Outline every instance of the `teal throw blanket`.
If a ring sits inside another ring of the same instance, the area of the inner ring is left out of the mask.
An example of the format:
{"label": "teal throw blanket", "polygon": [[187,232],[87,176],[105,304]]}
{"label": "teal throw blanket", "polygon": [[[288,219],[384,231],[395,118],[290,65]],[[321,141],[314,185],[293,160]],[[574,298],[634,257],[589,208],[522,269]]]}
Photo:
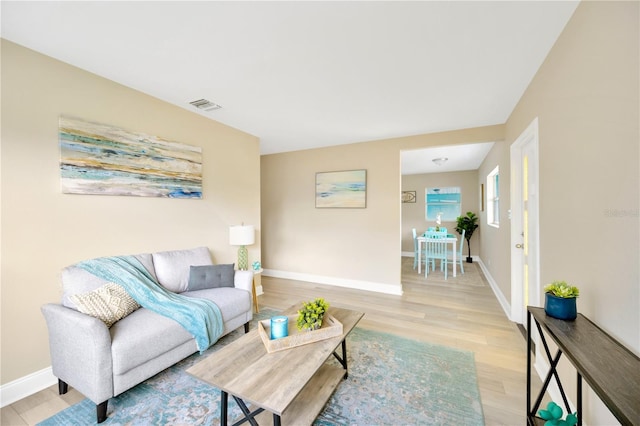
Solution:
{"label": "teal throw blanket", "polygon": [[224,328],[221,312],[216,304],[209,300],[184,296],[168,291],[158,284],[142,264],[134,256],[115,256],[93,259],[80,262],[77,266],[103,279],[123,286],[135,301],[145,308],[176,321],[194,336],[198,350],[202,353],[209,347],[216,342],[223,332]]}

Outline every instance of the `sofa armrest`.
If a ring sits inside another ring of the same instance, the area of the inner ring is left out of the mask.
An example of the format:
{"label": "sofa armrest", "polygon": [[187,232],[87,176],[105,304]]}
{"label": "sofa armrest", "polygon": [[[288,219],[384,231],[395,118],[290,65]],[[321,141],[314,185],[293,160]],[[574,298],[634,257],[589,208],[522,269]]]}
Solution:
{"label": "sofa armrest", "polygon": [[45,304],[41,309],[46,321],[49,333],[49,342],[53,374],[60,379],[73,387],[95,403],[100,404],[113,396],[113,376],[111,350],[111,335],[106,325],[98,319],[58,304]]}
{"label": "sofa armrest", "polygon": [[253,271],[249,270],[236,270],[234,277],[234,284],[235,288],[240,288],[245,290],[251,293],[253,292]]}

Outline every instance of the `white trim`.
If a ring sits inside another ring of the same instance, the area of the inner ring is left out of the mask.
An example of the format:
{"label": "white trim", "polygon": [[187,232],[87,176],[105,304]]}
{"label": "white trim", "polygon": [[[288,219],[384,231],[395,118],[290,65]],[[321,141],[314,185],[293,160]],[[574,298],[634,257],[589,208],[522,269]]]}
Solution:
{"label": "white trim", "polygon": [[502,292],[494,278],[493,278],[484,264],[480,258],[477,258],[476,262],[477,262],[486,278],[495,295],[497,299],[504,311],[508,319],[512,322],[511,315],[511,307],[508,300]]}
{"label": "white trim", "polygon": [[[499,165],[497,165],[486,177],[486,199],[487,209],[486,207],[487,224],[492,227],[499,228],[499,224],[500,220],[499,216],[500,208],[500,201],[499,192],[496,196],[495,176],[500,176]],[[495,204],[496,200],[498,208],[496,213]],[[498,219],[496,222],[496,215]],[[499,191],[499,185],[497,190]]]}
{"label": "white trim", "polygon": [[276,270],[264,269],[263,275],[278,278],[290,279],[309,282],[332,285],[336,286],[369,291],[377,292],[394,295],[403,295],[402,285],[394,285],[383,283],[340,278],[293,272]]}
{"label": "white trim", "polygon": [[0,407],[4,407],[17,401],[56,384],[58,379],[53,375],[51,366],[0,386]]}
{"label": "white trim", "polygon": [[540,233],[539,210],[539,131],[538,118],[536,117],[510,147],[511,175],[510,180],[511,197],[510,201],[511,215],[510,249],[511,259],[511,320],[526,326],[526,310],[524,306],[523,281],[522,273],[523,269],[522,249],[515,246],[524,242],[520,233],[523,229],[522,217],[523,213],[521,204],[523,196],[522,192],[521,165],[522,150],[530,146],[533,150],[533,157],[530,166],[530,184],[532,188],[529,201],[530,225],[534,230],[529,237],[529,253],[531,273],[534,282],[530,282],[528,305],[540,306],[540,296],[541,292],[540,279]]}

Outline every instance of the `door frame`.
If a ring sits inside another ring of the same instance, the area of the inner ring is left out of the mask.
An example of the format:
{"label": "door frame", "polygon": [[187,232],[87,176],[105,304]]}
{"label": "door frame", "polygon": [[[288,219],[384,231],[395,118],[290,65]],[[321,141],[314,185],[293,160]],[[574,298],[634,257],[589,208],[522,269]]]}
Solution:
{"label": "door frame", "polygon": [[531,243],[529,250],[533,249],[531,258],[534,264],[529,264],[529,268],[533,268],[534,282],[530,282],[530,296],[529,305],[540,306],[540,260],[539,251],[540,247],[539,204],[539,141],[538,118],[536,117],[510,147],[511,176],[510,181],[511,199],[510,203],[511,223],[510,247],[511,259],[511,320],[522,325],[526,326],[526,316],[524,306],[524,295],[523,272],[524,264],[521,248],[516,248],[517,244],[523,244],[523,238],[520,233],[524,228],[523,220],[522,165],[521,158],[525,147],[532,148],[533,157],[528,160],[530,185],[535,188],[536,196],[530,201],[528,210],[530,219],[531,231],[528,236]]}

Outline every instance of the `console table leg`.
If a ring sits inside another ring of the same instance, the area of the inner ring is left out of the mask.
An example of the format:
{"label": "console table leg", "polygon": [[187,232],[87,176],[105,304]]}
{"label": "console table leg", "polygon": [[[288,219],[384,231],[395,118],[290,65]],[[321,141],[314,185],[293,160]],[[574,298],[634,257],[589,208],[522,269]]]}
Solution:
{"label": "console table leg", "polygon": [[577,376],[577,426],[582,426],[582,376],[578,371]]}
{"label": "console table leg", "polygon": [[275,414],[273,414],[273,425],[276,426],[281,426],[281,417],[279,415]]}

